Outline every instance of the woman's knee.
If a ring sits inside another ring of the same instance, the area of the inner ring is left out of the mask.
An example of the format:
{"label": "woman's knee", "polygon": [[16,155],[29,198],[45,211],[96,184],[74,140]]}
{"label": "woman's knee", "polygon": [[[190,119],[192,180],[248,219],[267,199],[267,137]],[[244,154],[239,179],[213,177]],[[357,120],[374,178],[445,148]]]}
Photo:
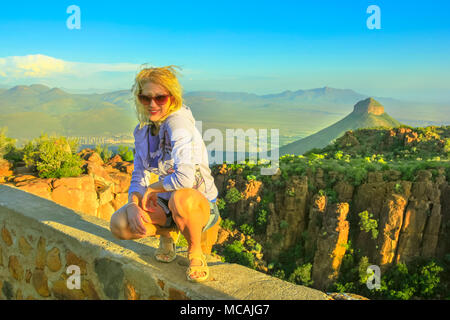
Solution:
{"label": "woman's knee", "polygon": [[195,189],[189,188],[186,188],[173,191],[169,200],[168,206],[174,218],[189,218],[190,213],[194,213],[198,216],[202,212],[209,213],[209,205],[208,201],[201,192]]}
{"label": "woman's knee", "polygon": [[112,215],[110,221],[110,230],[113,234],[115,236],[120,239],[124,239],[123,234],[124,236],[124,231],[128,228],[128,224],[126,212],[125,210],[120,210],[123,208],[121,208]]}

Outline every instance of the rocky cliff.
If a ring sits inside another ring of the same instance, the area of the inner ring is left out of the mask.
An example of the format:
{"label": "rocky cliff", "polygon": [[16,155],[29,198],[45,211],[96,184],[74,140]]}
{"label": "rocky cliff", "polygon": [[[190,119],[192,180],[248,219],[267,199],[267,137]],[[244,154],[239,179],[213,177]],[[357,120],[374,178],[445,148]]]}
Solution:
{"label": "rocky cliff", "polygon": [[[335,172],[319,170],[314,173],[310,172],[303,176],[289,176],[282,187],[278,184],[274,191],[274,184],[261,184],[255,197],[243,198],[234,204],[230,211],[229,217],[240,224],[248,222],[255,216],[257,203],[255,199],[273,192],[273,202],[268,203],[269,212],[264,233],[254,238],[263,244],[264,260],[268,262],[278,259],[281,253],[301,243],[305,249],[305,256],[311,256],[313,281],[318,288],[325,289],[337,278],[343,257],[349,242],[373,263],[385,269],[394,263],[407,262],[419,257],[441,257],[450,251],[449,186],[444,169],[439,169],[434,177],[431,170],[419,170],[412,181],[402,180],[400,171],[391,170],[376,172],[369,172],[366,181],[356,187],[344,180],[344,176]],[[328,195],[323,192],[325,188],[324,176],[337,178],[333,188],[328,191]],[[370,213],[370,221],[377,221],[373,228],[364,228],[367,223],[359,214],[366,211]],[[234,180],[219,173],[216,178],[218,182]],[[282,176],[273,177],[273,182],[281,180]],[[247,182],[243,189],[246,190],[253,182]],[[221,191],[225,194],[227,189],[222,187]],[[236,180],[243,181],[238,175]]]}
{"label": "rocky cliff", "polygon": [[112,214],[128,201],[128,190],[131,179],[131,174],[133,170],[133,163],[123,161],[118,154],[105,163],[97,153],[90,149],[84,149],[79,154],[83,161],[83,168],[86,173],[78,177],[58,178],[40,178],[33,172],[33,168],[21,167],[12,168],[12,166],[5,161],[3,167],[0,171],[4,174],[1,178],[4,184],[10,185],[44,198],[51,200],[59,204],[77,211],[109,221]]}
{"label": "rocky cliff", "polygon": [[[310,153],[304,156],[289,155],[282,157],[279,172],[273,176],[258,176],[254,166],[238,165],[223,165],[214,170],[220,194],[225,202],[232,186],[242,193],[242,197],[232,204],[225,204],[224,214],[239,226],[245,223],[255,226],[253,237],[262,247],[263,262],[257,261],[256,267],[263,271],[274,272],[278,263],[282,277],[288,279],[290,275],[285,273],[287,269],[295,277],[295,269],[311,264],[310,273],[313,287],[325,290],[338,279],[344,256],[351,253],[354,259],[365,257],[370,264],[378,265],[383,273],[399,263],[411,263],[420,259],[445,259],[450,251],[450,207],[449,166],[445,147],[450,129],[446,127],[436,135],[432,131],[401,128],[382,130],[361,130],[357,132],[348,132],[333,145],[324,149],[327,153]],[[232,234],[219,239],[225,246],[237,240],[245,244],[248,239]],[[257,190],[248,198],[246,190],[258,184]],[[261,220],[265,223],[261,231]],[[244,228],[239,230],[246,233]]]}

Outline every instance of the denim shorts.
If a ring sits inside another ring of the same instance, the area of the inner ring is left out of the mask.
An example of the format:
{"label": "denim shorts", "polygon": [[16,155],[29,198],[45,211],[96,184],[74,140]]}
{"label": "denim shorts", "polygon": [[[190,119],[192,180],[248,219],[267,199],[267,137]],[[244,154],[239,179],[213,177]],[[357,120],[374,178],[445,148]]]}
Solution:
{"label": "denim shorts", "polygon": [[[220,213],[218,208],[216,202],[208,201],[210,205],[210,215],[209,219],[207,223],[203,229],[202,232],[204,232],[216,224],[220,216]],[[175,222],[173,221],[172,214],[168,206],[168,200],[158,197],[157,198],[157,204],[161,206],[163,209],[166,215],[166,223],[163,227],[168,228],[172,228],[176,226]]]}

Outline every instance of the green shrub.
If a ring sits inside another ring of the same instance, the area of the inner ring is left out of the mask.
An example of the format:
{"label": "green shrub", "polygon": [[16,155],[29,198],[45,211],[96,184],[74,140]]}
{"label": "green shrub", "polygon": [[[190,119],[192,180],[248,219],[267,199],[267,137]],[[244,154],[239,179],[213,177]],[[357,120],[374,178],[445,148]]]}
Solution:
{"label": "green shrub", "polygon": [[357,293],[372,299],[394,299],[399,300],[441,298],[447,294],[446,284],[441,283],[441,274],[445,269],[433,260],[426,261],[424,260],[414,261],[408,264],[403,263],[399,263],[391,267],[381,275],[381,284],[380,289],[368,290],[366,283],[368,278],[371,274],[367,274],[367,268],[370,264],[367,257],[362,257],[358,265],[354,265],[356,260],[354,256],[346,253],[341,268],[338,280],[331,286],[330,291]]}
{"label": "green shrub", "polygon": [[220,225],[222,228],[227,230],[232,231],[235,224],[235,222],[229,219],[223,219],[222,221],[221,219]]}
{"label": "green shrub", "polygon": [[95,152],[97,152],[105,163],[106,162],[112,157],[113,152],[110,149],[109,151],[108,145],[104,144],[97,144],[95,148]]}
{"label": "green shrub", "polygon": [[284,270],[280,269],[276,270],[272,275],[272,276],[280,279],[285,280],[285,274]]}
{"label": "green shrub", "polygon": [[418,290],[418,295],[427,298],[431,298],[434,294],[440,283],[440,279],[439,274],[445,270],[434,261],[431,261],[419,269],[418,276],[418,281],[419,285]]}
{"label": "green shrub", "polygon": [[225,200],[221,198],[217,198],[216,202],[217,206],[220,211],[224,210],[226,205],[226,201]]}
{"label": "green shrub", "polygon": [[241,200],[242,198],[242,194],[234,187],[233,187],[229,189],[225,197],[226,202],[229,203],[235,203]]}
{"label": "green shrub", "polygon": [[16,139],[10,138],[6,136],[7,128],[5,127],[0,129],[0,158],[4,158],[4,159],[12,161],[14,164],[23,160],[23,151],[20,149],[16,148],[15,143],[16,145]]}
{"label": "green shrub", "polygon": [[26,143],[23,149],[24,154],[23,159],[27,166],[35,166],[40,178],[55,178],[79,176],[83,171],[81,167],[83,162],[77,154],[72,152],[77,149],[77,142],[74,140],[69,140],[61,136],[59,137],[55,136],[49,137],[43,133],[40,137]]}
{"label": "green shrub", "polygon": [[403,193],[403,188],[401,184],[400,183],[396,183],[394,187],[394,190],[395,192],[401,194],[399,193]]}
{"label": "green shrub", "polygon": [[117,152],[117,154],[121,156],[121,158],[125,161],[131,162],[134,160],[134,156],[132,148],[131,150],[128,146],[119,146]]}
{"label": "green shrub", "polygon": [[318,194],[322,196],[325,195],[326,195],[327,199],[329,203],[337,203],[338,201],[338,199],[336,191],[330,188],[328,188],[324,190],[319,190]]}
{"label": "green shrub", "polygon": [[367,256],[363,256],[360,261],[358,265],[359,280],[360,284],[366,285],[367,281],[371,275],[367,272],[368,267],[371,265]]}
{"label": "green shrub", "polygon": [[254,248],[256,245],[256,240],[252,239],[254,238],[250,238],[246,240],[245,243],[245,245],[248,246],[246,247],[251,249]]}
{"label": "green shrub", "polygon": [[290,276],[289,275],[288,281],[295,283],[300,285],[309,286],[313,284],[313,280],[311,278],[311,273],[312,265],[311,263],[307,263],[300,266],[296,268]]}
{"label": "green shrub", "polygon": [[233,263],[237,263],[246,266],[250,268],[254,268],[255,267],[254,256],[250,253],[245,251],[243,244],[238,241],[235,241],[231,244],[226,246],[223,252],[223,254],[225,262]]}
{"label": "green shrub", "polygon": [[267,224],[267,218],[268,214],[267,210],[262,208],[263,209],[261,209],[257,211],[256,222],[256,230],[260,233],[265,231]]}
{"label": "green shrub", "polygon": [[370,232],[372,233],[372,237],[373,239],[377,239],[378,235],[378,223],[376,219],[370,219],[374,216],[366,210],[358,214],[360,218],[359,224],[360,228],[360,230],[364,231],[368,233]]}
{"label": "green shrub", "polygon": [[241,232],[245,234],[246,235],[253,235],[254,233],[254,227],[248,224],[242,224],[240,227]]}
{"label": "green shrub", "polygon": [[14,139],[10,138],[9,139],[6,135],[7,128],[5,126],[4,128],[0,128],[0,156],[4,156],[3,155],[5,152],[10,146],[15,144],[15,143]]}
{"label": "green shrub", "polygon": [[381,290],[388,299],[395,299],[408,300],[413,297],[417,287],[417,279],[409,274],[408,267],[403,263],[399,263],[392,268],[382,279],[381,284]]}

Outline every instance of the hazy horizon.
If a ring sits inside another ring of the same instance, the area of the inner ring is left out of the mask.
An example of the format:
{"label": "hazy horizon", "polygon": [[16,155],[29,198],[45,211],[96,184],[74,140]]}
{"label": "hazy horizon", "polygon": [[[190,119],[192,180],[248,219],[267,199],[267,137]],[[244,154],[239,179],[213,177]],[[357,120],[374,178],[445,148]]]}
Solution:
{"label": "hazy horizon", "polygon": [[37,82],[51,86],[81,90],[89,89],[113,91],[124,88],[130,88],[141,65],[145,62],[155,66],[176,65],[182,67],[180,82],[186,91],[218,91],[268,94],[291,90],[325,87],[348,88],[367,95],[430,102],[450,102],[450,59],[450,26],[448,19],[449,1],[420,2],[400,1],[376,1],[380,11],[380,29],[369,29],[368,24],[371,14],[367,12],[371,2],[364,0],[341,3],[333,1],[310,2],[286,1],[274,5],[269,1],[230,1],[223,3],[199,1],[194,4],[181,1],[171,2],[170,20],[163,14],[149,14],[167,10],[165,3],[142,3],[131,6],[127,3],[80,1],[76,3],[80,10],[80,29],[69,29],[66,23],[69,17],[67,3],[23,1],[19,3],[7,2],[0,13],[0,30],[2,45],[0,49],[0,85],[30,84]]}
{"label": "hazy horizon", "polygon": [[[414,99],[410,97],[411,99],[394,96],[378,96],[369,94],[355,90],[351,88],[341,88],[326,86],[320,86],[322,87],[310,88],[300,88],[293,90],[287,90],[268,92],[251,92],[239,90],[234,91],[220,90],[206,90],[202,89],[196,90],[184,90],[183,94],[194,92],[211,92],[234,93],[239,93],[254,94],[259,96],[273,94],[279,94],[288,91],[294,92],[297,91],[310,91],[314,90],[327,88],[339,90],[350,90],[356,93],[370,97],[388,99],[402,100],[404,102],[416,102],[425,103],[429,102],[432,103],[445,104],[450,103],[450,97],[448,100],[436,101]],[[48,85],[44,83],[31,82],[28,84],[22,83],[18,83],[12,86],[0,85],[0,88],[7,89],[11,89],[17,86],[43,85],[47,86],[51,89],[55,88],[60,89],[68,93],[73,94],[102,94],[114,92],[119,91],[131,91],[131,89],[121,88],[110,89],[92,88],[87,88],[83,89],[79,88],[70,88],[59,86],[54,86]]]}

